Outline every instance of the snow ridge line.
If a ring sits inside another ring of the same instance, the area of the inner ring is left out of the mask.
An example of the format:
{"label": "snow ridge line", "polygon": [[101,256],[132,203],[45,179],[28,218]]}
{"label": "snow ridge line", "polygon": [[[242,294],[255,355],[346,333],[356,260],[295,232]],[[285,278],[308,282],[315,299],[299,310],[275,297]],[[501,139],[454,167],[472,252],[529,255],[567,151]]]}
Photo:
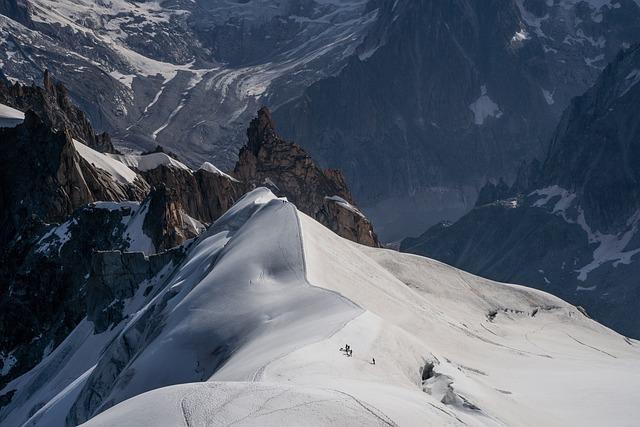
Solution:
{"label": "snow ridge line", "polygon": [[304,280],[308,285],[322,290],[333,294],[337,296],[363,311],[367,311],[365,309],[353,301],[336,291],[332,290],[319,286],[313,284],[308,277],[308,272],[306,254],[304,248],[303,234],[303,230],[300,218],[298,209],[291,203],[289,203],[293,208],[297,226],[298,230],[298,235],[301,253],[303,264]]}
{"label": "snow ridge line", "polygon": [[320,286],[315,285],[309,280],[308,275],[307,263],[302,234],[302,226],[297,208],[292,202],[286,202],[286,206],[291,209],[296,221],[297,232],[302,261],[303,279],[306,284],[321,291],[327,292],[335,295],[344,301],[362,311],[358,315],[343,323],[332,331],[327,336],[312,343],[305,344],[295,348],[290,352],[280,356],[270,361],[255,371],[250,381],[252,382],[256,382],[260,381],[262,376],[268,365],[278,360],[280,360],[292,353],[303,348],[317,343],[332,337],[341,330],[349,323],[362,315],[366,310],[348,298],[337,292]]}

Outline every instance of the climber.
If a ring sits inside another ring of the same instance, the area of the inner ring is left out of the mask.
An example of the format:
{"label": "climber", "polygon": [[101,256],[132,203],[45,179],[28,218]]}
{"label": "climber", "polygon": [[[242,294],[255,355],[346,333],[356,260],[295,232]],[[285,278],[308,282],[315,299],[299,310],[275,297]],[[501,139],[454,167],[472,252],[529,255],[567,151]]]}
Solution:
{"label": "climber", "polygon": [[376,358],[372,358],[372,364],[375,365],[376,364],[375,359]]}

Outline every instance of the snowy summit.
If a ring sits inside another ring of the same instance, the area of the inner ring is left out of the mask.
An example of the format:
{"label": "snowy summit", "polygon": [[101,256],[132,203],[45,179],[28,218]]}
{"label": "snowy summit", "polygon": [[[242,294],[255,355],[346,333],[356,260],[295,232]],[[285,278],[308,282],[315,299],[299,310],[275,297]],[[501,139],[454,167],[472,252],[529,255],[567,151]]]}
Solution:
{"label": "snowy summit", "polygon": [[582,311],[544,292],[482,279],[427,258],[359,245],[341,238],[266,189],[260,187],[245,196],[188,247],[183,262],[169,265],[155,278],[140,284],[134,296],[125,302],[125,318],[110,329],[95,335],[86,320],[33,370],[9,383],[4,389],[16,389],[2,425],[21,425],[154,426],[197,425],[365,425],[592,426],[636,424],[640,413],[640,348],[635,340],[629,340],[589,319]]}

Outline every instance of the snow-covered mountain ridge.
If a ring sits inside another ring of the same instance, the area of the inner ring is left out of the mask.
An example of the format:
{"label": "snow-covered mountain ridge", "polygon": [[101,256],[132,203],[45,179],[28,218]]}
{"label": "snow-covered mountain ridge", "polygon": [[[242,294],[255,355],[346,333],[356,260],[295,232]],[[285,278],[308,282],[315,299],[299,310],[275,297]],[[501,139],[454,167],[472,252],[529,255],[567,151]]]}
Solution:
{"label": "snow-covered mountain ridge", "polygon": [[[628,340],[584,316],[579,310],[557,298],[539,291],[488,281],[425,258],[353,244],[337,236],[262,187],[248,194],[188,247],[185,259],[177,265],[170,264],[154,278],[138,284],[133,296],[125,301],[123,320],[108,330],[94,335],[91,322],[84,320],[74,332],[32,371],[9,383],[2,392],[15,390],[11,403],[0,412],[3,425],[68,425],[89,420],[88,425],[261,424],[347,425],[360,424],[401,425],[633,425],[638,417],[636,401],[640,398],[640,349],[636,341]],[[351,358],[339,349],[347,343],[354,350]]]}

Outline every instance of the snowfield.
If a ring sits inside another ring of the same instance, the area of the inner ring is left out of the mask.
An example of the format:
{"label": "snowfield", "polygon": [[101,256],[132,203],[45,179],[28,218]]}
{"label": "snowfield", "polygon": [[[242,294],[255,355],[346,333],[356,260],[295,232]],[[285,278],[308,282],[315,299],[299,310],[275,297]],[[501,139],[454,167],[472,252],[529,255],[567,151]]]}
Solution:
{"label": "snowfield", "polygon": [[[72,425],[85,422],[89,426],[253,425],[394,425],[551,426],[583,425],[633,426],[640,418],[640,345],[587,318],[576,308],[542,291],[488,281],[426,258],[361,246],[341,238],[262,187],[250,193],[192,243],[182,264],[167,266],[157,278],[143,285],[126,306],[125,320],[104,333],[90,335],[91,323],[86,320],[32,371],[11,382],[0,394],[16,389],[11,403],[0,410],[1,425]],[[354,352],[351,358],[342,349],[348,343]]]}

